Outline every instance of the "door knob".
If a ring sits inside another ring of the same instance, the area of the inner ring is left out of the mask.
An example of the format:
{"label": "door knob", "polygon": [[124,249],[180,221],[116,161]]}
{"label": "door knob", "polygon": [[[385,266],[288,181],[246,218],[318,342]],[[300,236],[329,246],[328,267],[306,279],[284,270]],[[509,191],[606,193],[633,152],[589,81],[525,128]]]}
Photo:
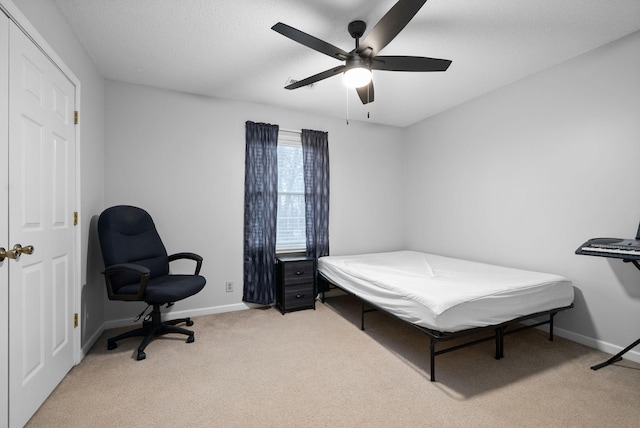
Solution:
{"label": "door knob", "polygon": [[7,251],[4,247],[0,247],[0,262],[5,260],[5,258],[13,259],[17,258],[15,256],[15,251],[11,250]]}
{"label": "door knob", "polygon": [[19,252],[22,254],[26,254],[29,255],[33,254],[34,251],[34,247],[31,245],[27,245],[29,246],[22,247],[18,244],[15,245],[17,246],[14,246],[14,249],[18,251],[18,250],[16,247],[19,247]]}
{"label": "door knob", "polygon": [[6,250],[2,247],[0,247],[0,262],[6,258],[11,259],[18,260],[23,253],[28,255],[33,254],[35,248],[31,245],[24,247],[23,248],[20,244],[16,244],[11,250]]}

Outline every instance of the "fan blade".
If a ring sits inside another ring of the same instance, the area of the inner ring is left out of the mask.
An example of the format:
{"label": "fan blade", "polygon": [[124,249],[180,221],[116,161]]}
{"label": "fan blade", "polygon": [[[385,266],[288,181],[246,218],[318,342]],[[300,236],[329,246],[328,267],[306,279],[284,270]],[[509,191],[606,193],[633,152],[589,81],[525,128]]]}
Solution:
{"label": "fan blade", "polygon": [[377,56],[371,60],[370,66],[372,70],[401,71],[429,72],[438,71],[446,71],[452,62],[451,60],[424,57],[402,56]]}
{"label": "fan blade", "polygon": [[319,52],[340,60],[345,60],[349,57],[349,53],[341,49],[315,37],[294,28],[283,23],[279,22],[270,28],[275,31],[301,44]]}
{"label": "fan blade", "polygon": [[[357,52],[362,53],[369,57],[373,57],[393,40],[398,34],[409,22],[426,2],[428,0],[399,0],[381,19],[359,45]],[[371,52],[367,52],[370,48]]]}
{"label": "fan blade", "polygon": [[363,104],[366,104],[374,101],[374,90],[373,81],[372,81],[367,85],[359,88],[355,88]]}
{"label": "fan blade", "polygon": [[342,65],[325,71],[309,77],[305,79],[298,81],[287,86],[284,88],[290,90],[299,88],[319,81],[327,78],[331,77],[340,73],[346,68]]}

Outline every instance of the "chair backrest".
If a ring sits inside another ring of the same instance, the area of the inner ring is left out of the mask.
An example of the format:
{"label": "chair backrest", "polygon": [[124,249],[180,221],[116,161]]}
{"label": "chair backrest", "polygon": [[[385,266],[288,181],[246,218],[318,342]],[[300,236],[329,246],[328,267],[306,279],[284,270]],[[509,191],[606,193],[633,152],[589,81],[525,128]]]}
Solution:
{"label": "chair backrest", "polygon": [[[169,274],[169,264],[166,249],[157,231],[151,216],[143,209],[131,206],[120,205],[106,209],[100,216],[98,222],[98,234],[105,267],[125,263],[134,263],[149,268],[151,278]],[[111,282],[115,293],[121,286],[139,282],[140,278],[130,274],[119,274],[111,277]]]}

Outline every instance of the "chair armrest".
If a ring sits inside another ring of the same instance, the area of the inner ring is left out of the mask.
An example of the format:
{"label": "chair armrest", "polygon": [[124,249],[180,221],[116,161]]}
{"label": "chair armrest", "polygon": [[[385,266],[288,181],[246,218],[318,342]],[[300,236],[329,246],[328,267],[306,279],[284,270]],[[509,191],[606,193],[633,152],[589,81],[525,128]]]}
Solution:
{"label": "chair armrest", "polygon": [[127,271],[132,271],[141,275],[150,274],[150,270],[144,266],[132,263],[124,263],[108,266],[103,273],[110,276],[116,273],[121,273]]}
{"label": "chair armrest", "polygon": [[183,259],[187,259],[191,260],[196,261],[196,266],[194,275],[198,275],[200,271],[202,265],[203,259],[200,255],[194,253],[188,252],[182,252],[176,253],[168,256],[168,261],[171,262],[175,260]]}
{"label": "chair armrest", "polygon": [[[107,286],[108,298],[114,300],[143,300],[143,296],[145,295],[147,286],[150,276],[150,270],[144,266],[132,263],[125,263],[108,266],[102,273],[105,275]],[[119,294],[114,291],[111,281],[111,276],[123,273],[133,273],[139,275],[140,281],[137,295],[129,294]]]}

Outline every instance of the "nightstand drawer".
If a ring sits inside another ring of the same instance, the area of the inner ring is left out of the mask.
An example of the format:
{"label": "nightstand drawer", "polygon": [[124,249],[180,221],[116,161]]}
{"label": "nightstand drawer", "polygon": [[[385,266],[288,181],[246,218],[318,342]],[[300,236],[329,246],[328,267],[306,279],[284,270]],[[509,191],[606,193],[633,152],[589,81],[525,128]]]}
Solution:
{"label": "nightstand drawer", "polygon": [[315,264],[313,260],[304,260],[306,261],[284,263],[283,270],[284,287],[289,287],[295,285],[305,283],[313,283],[314,279],[314,270]]}
{"label": "nightstand drawer", "polygon": [[315,292],[313,284],[306,284],[287,287],[284,292],[284,302],[287,309],[293,309],[301,307],[309,307],[314,305],[315,297]]}

